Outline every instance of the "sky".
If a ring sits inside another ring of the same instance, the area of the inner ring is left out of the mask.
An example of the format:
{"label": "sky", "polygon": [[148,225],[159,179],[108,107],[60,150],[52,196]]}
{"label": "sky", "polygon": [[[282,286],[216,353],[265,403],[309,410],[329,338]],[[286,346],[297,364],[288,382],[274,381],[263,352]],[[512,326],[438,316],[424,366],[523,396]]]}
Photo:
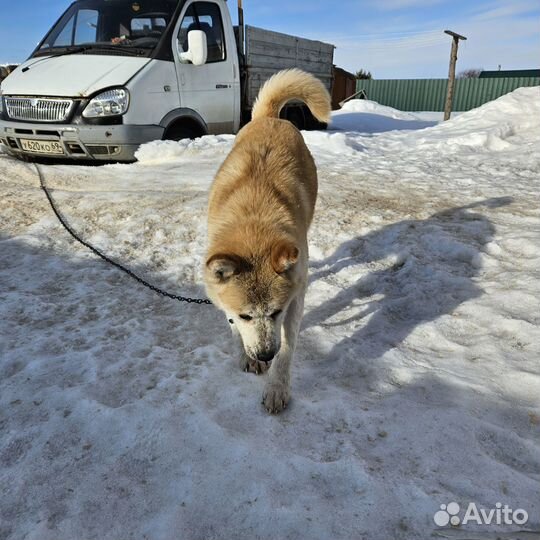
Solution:
{"label": "sky", "polygon": [[[483,1],[455,0],[451,2],[440,0],[380,0],[368,2],[357,0],[277,0],[267,1],[244,0],[245,23],[252,25],[332,43],[336,46],[334,63],[350,71],[361,69],[369,70],[375,78],[447,78],[451,38],[442,32],[448,29],[468,37],[467,41],[460,41],[457,71],[473,68],[482,68],[487,70],[506,69],[531,69],[540,67],[540,2],[536,0],[489,0]],[[62,0],[19,0],[0,0],[0,63],[20,62],[27,58],[39,40],[70,2]],[[236,0],[229,0],[229,4],[235,12]]]}

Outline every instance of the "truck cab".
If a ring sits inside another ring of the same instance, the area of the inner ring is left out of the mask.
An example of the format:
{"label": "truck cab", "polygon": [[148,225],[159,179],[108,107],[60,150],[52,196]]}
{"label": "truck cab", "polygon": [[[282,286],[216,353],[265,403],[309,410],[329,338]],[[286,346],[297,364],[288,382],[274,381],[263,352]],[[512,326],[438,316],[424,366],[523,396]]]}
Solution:
{"label": "truck cab", "polygon": [[236,39],[228,8],[225,0],[78,0],[69,7],[42,40],[29,58],[3,81],[0,90],[0,141],[14,156],[38,155],[77,159],[132,161],[139,145],[150,140],[191,138],[209,133],[234,133],[239,129],[241,116],[240,67]]}
{"label": "truck cab", "polygon": [[[333,45],[249,26],[243,24],[243,11],[239,0],[239,26],[234,29],[226,0],[77,0],[71,4],[34,50],[29,59],[2,81],[0,88],[0,143],[12,154],[19,157],[45,156],[73,160],[134,161],[137,147],[152,140],[194,138],[205,134],[236,133],[243,122],[249,121],[252,107],[260,88],[271,75],[282,69],[296,67],[315,74],[330,90],[333,82]],[[281,113],[300,129],[321,128],[302,103],[289,103]]]}

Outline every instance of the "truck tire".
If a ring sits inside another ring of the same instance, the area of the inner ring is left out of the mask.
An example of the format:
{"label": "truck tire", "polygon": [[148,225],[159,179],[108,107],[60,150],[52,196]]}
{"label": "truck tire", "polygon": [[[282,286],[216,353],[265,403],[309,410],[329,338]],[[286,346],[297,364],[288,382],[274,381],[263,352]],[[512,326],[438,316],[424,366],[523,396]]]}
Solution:
{"label": "truck tire", "polygon": [[189,126],[181,125],[176,125],[167,129],[164,135],[163,139],[166,140],[179,141],[185,139],[194,139],[198,135]]}
{"label": "truck tire", "polygon": [[297,129],[302,130],[306,129],[305,114],[303,109],[308,107],[298,105],[285,107],[281,112],[280,117],[289,121],[294,125]]}
{"label": "truck tire", "polygon": [[303,129],[310,130],[327,130],[328,124],[318,121],[307,107],[304,107],[305,128]]}
{"label": "truck tire", "polygon": [[184,139],[193,139],[202,136],[206,134],[204,127],[200,125],[197,121],[190,117],[179,117],[168,125],[163,136],[163,140],[171,140],[178,141]]}
{"label": "truck tire", "polygon": [[326,123],[319,122],[313,115],[306,105],[293,105],[284,108],[281,113],[280,117],[288,120],[300,130],[326,130],[328,126]]}

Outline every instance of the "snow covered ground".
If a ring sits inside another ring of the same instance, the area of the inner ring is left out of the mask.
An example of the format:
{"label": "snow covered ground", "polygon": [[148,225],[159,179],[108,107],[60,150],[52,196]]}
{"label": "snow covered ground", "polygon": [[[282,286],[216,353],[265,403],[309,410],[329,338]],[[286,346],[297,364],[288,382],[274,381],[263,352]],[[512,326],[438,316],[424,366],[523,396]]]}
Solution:
{"label": "snow covered ground", "polygon": [[[423,539],[439,535],[457,538],[532,537],[511,531],[540,530],[540,354],[540,206],[540,88],[521,89],[440,125],[432,117],[400,112],[368,102],[352,102],[335,114],[331,131],[303,133],[319,167],[320,195],[311,237],[311,281],[292,383],[293,400],[284,415],[268,416],[260,404],[264,378],[238,371],[226,320],[212,307],[180,304],[161,298],[88,253],[62,230],[48,207],[33,167],[0,153],[0,540],[22,540],[381,539]],[[205,206],[211,178],[231,147],[233,136],[209,136],[189,143],[155,142],[140,148],[138,164],[95,167],[43,165],[48,184],[72,225],[88,240],[155,283],[173,292],[202,296],[201,275],[205,237]],[[452,529],[437,527],[432,516],[450,501],[491,510],[498,502],[529,512],[526,525],[466,524]]]}

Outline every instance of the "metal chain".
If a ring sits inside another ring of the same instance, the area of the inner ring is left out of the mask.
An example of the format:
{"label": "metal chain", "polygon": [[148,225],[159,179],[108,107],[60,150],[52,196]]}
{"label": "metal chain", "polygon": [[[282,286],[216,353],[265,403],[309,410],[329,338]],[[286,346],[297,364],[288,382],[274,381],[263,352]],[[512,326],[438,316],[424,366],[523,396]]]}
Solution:
{"label": "metal chain", "polygon": [[53,211],[60,222],[66,230],[74,239],[87,248],[100,258],[127,274],[141,284],[155,292],[165,297],[182,302],[190,303],[212,305],[211,301],[207,299],[193,298],[172,294],[165,291],[156,286],[149,283],[130,270],[119,263],[113,260],[93,246],[84,240],[80,238],[63,217],[57,208],[55,203],[48,189],[45,184],[44,176],[38,165],[34,163],[36,169],[39,176],[40,186],[47,198]]}

